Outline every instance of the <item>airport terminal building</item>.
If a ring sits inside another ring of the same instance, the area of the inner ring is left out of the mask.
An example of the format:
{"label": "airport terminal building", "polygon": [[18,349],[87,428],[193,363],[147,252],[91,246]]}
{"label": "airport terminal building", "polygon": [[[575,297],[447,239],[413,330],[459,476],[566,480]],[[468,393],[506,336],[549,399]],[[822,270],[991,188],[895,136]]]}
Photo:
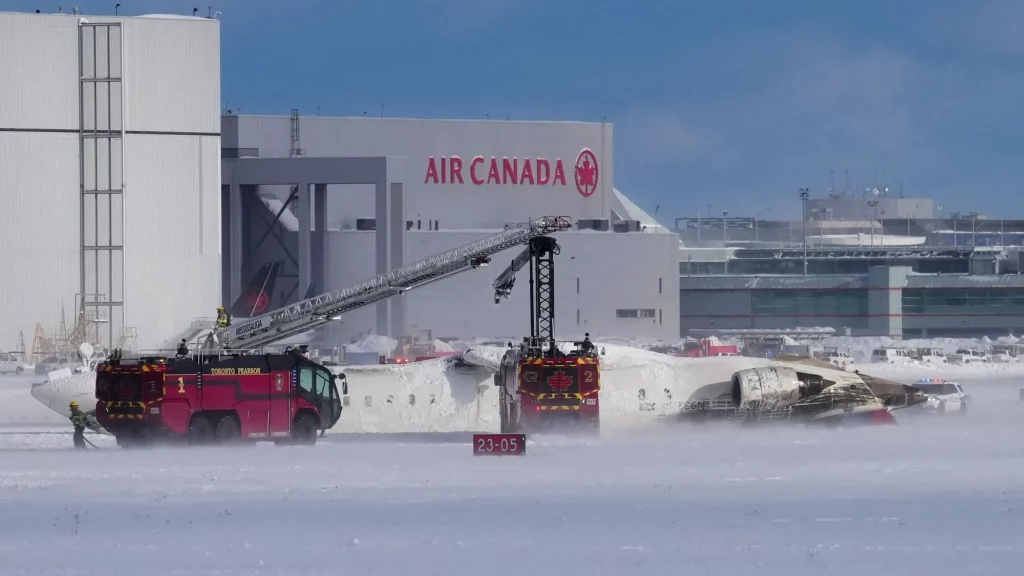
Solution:
{"label": "airport terminal building", "polygon": [[[807,222],[761,221],[754,218],[679,218],[676,227],[686,246],[680,249],[680,335],[736,330],[781,330],[831,327],[838,334],[901,338],[1006,336],[1024,334],[1024,251],[1021,246],[1022,221],[989,219],[975,215],[934,218],[931,199],[878,198],[873,197],[824,199],[808,202]],[[871,211],[886,212],[895,217],[873,219]],[[832,214],[845,215],[846,219],[829,219]],[[802,230],[808,231],[805,251]]]}

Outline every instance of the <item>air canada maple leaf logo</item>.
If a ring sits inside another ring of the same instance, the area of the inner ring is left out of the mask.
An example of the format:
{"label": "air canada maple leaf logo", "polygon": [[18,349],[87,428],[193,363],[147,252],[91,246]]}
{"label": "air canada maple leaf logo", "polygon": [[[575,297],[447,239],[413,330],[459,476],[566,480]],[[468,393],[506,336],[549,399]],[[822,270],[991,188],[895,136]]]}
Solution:
{"label": "air canada maple leaf logo", "polygon": [[575,181],[578,192],[585,197],[590,197],[596,192],[599,179],[599,166],[595,154],[588,148],[584,148],[578,155],[574,168],[575,176]]}
{"label": "air canada maple leaf logo", "polygon": [[573,379],[563,370],[559,370],[547,378],[547,385],[557,392],[565,392],[573,383]]}
{"label": "air canada maple leaf logo", "polygon": [[254,315],[264,313],[269,307],[269,296],[266,292],[262,290],[258,292],[252,292],[247,295],[246,304],[249,309]]}

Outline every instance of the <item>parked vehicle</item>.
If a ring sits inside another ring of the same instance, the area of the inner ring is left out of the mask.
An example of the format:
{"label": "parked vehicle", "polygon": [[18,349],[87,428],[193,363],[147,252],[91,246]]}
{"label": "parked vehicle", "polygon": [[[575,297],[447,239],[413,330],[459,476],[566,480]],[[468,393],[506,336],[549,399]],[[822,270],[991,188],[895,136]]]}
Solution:
{"label": "parked vehicle", "polygon": [[934,348],[918,348],[912,352],[912,358],[919,362],[930,364],[943,364],[947,363],[946,355],[942,350]]}
{"label": "parked vehicle", "polygon": [[987,355],[983,352],[977,350],[967,349],[958,349],[955,353],[947,356],[948,363],[959,364],[966,364],[986,362],[989,360]]}
{"label": "parked vehicle", "polygon": [[27,369],[26,365],[19,360],[15,354],[4,353],[0,353],[0,374],[21,374]]}
{"label": "parked vehicle", "polygon": [[886,347],[873,350],[871,358],[871,363],[905,364],[909,364],[913,361],[907,349]]}
{"label": "parked vehicle", "polygon": [[854,363],[854,361],[847,352],[842,352],[834,347],[826,347],[822,351],[813,353],[813,357],[826,361],[843,370],[850,370]]}
{"label": "parked vehicle", "polygon": [[71,358],[67,356],[50,356],[35,365],[35,374],[40,375],[45,375],[52,371],[53,371],[63,368],[72,368],[73,364]]}
{"label": "parked vehicle", "polygon": [[1016,344],[1010,344],[1006,345],[993,345],[989,354],[989,361],[992,362],[1006,363],[1019,361],[1024,351],[1024,345]]}

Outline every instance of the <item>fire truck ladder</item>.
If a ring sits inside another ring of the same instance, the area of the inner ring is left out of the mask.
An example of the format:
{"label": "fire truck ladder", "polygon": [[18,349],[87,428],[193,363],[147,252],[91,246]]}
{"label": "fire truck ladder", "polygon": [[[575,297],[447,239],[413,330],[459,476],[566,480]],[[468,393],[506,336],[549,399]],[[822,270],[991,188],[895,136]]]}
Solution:
{"label": "fire truck ladder", "polygon": [[531,299],[531,329],[527,344],[528,348],[536,349],[535,353],[546,354],[548,350],[554,350],[555,285],[554,280],[554,256],[560,252],[560,248],[554,238],[546,237],[537,237],[530,240],[527,247],[515,257],[509,267],[492,283],[495,290],[495,304],[502,298],[508,298],[514,285],[516,273],[528,264],[532,263],[530,271]]}
{"label": "fire truck ladder", "polygon": [[513,247],[531,243],[550,234],[573,228],[572,222],[568,217],[549,216],[540,218],[413,264],[408,265],[352,287],[313,297],[237,325],[215,330],[214,337],[220,347],[235,349],[257,349],[337,319],[343,313],[404,293],[409,290],[488,264],[491,256]]}

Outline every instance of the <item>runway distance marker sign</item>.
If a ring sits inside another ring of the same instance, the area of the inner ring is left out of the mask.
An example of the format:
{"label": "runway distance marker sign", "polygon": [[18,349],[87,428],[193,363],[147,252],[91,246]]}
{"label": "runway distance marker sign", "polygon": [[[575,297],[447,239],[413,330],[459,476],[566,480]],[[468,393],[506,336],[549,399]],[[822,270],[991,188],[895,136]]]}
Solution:
{"label": "runway distance marker sign", "polygon": [[477,456],[484,455],[524,455],[526,451],[526,434],[473,434],[473,454]]}

